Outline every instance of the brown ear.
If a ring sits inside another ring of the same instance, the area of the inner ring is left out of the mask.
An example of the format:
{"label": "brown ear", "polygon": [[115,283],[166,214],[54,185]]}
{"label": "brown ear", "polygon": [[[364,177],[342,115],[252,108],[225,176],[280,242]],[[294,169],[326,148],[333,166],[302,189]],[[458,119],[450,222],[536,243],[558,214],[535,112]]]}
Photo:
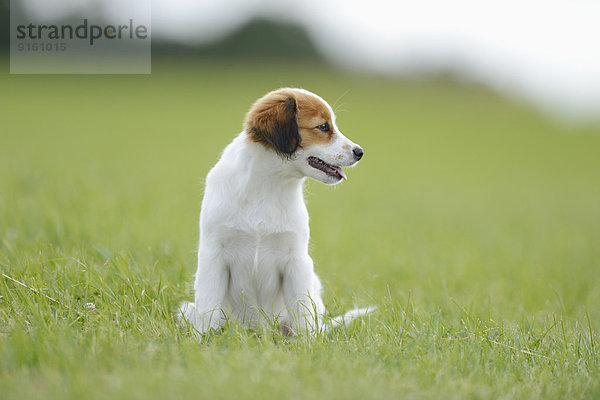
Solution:
{"label": "brown ear", "polygon": [[301,138],[299,132],[296,116],[297,106],[296,101],[292,96],[286,97],[281,94],[271,93],[257,101],[247,114],[244,127],[251,140],[255,141],[271,148],[281,155],[288,157],[292,155],[301,145]]}

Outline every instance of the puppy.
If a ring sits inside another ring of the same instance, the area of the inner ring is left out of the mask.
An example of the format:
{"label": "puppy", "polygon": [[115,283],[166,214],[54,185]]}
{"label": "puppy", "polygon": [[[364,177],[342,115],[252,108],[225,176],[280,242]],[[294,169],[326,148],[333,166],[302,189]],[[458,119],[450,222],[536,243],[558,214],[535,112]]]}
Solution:
{"label": "puppy", "polygon": [[[309,233],[309,218],[303,195],[303,182],[308,177],[332,186],[348,178],[342,168],[354,166],[364,155],[363,149],[343,135],[338,128],[333,110],[320,96],[302,89],[282,88],[269,93],[255,102],[246,115],[243,130],[225,149],[220,159],[207,176],[200,217],[200,233],[197,271],[195,277],[195,301],[181,304],[180,314],[201,334],[212,328],[221,328],[228,319],[235,319],[249,329],[260,323],[277,321],[284,334],[306,331],[314,333],[321,329],[325,310],[321,295],[321,284],[313,268],[313,262],[308,253]],[[356,309],[333,319],[331,326],[345,324],[357,317],[369,313],[369,309]]]}

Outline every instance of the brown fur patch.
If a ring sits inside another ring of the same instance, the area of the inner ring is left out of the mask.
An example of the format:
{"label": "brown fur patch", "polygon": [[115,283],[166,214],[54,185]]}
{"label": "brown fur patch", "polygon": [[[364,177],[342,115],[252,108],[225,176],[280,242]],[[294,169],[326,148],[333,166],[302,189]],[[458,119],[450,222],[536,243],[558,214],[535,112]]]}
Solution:
{"label": "brown fur patch", "polygon": [[269,93],[256,101],[247,114],[244,124],[244,129],[249,136],[250,140],[260,143],[275,150],[277,152],[283,155],[290,155],[294,153],[301,144],[301,139],[298,128],[296,116],[297,110],[297,104],[295,98],[285,91],[280,90]]}
{"label": "brown fur patch", "polygon": [[[248,134],[251,140],[273,148],[277,151],[284,154],[292,154],[299,146],[306,147],[317,144],[325,144],[329,142],[334,132],[332,117],[327,106],[316,97],[294,89],[284,88],[269,93],[256,101],[247,114],[244,124],[244,129]],[[330,126],[330,132],[323,132],[317,127],[327,121]],[[294,105],[294,110],[290,110],[292,100]],[[295,128],[297,135],[292,132]]]}
{"label": "brown fur patch", "polygon": [[[334,130],[332,116],[327,106],[316,97],[302,93],[302,96],[299,96],[298,106],[299,110],[297,119],[301,138],[302,136],[302,147],[308,147],[318,144],[328,144],[334,134]],[[326,122],[330,125],[330,132],[323,132],[316,127]]]}

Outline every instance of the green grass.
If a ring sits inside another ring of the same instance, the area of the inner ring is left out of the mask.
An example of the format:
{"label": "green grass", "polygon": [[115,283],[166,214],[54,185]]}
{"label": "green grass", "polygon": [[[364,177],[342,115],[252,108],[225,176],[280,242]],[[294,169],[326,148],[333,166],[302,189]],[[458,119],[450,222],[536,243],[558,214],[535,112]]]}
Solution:
{"label": "green grass", "polygon": [[[444,80],[407,82],[347,74],[301,66],[247,66],[156,63],[152,76],[0,76],[0,272],[31,287],[26,288],[0,275],[0,399],[291,398],[433,398],[600,398],[599,347],[600,305],[600,128],[560,126],[525,105],[503,99],[476,85],[461,85]],[[377,305],[380,309],[370,318],[320,338],[284,338],[271,331],[247,332],[234,325],[198,344],[189,331],[178,329],[174,312],[179,301],[190,297],[203,178],[218,158],[221,150],[240,130],[245,110],[263,92],[284,85],[306,87],[337,103],[339,127],[366,150],[360,166],[348,171],[349,181],[333,189],[310,181],[306,191],[312,231],[311,253],[325,288],[324,301],[333,315],[354,306]]]}

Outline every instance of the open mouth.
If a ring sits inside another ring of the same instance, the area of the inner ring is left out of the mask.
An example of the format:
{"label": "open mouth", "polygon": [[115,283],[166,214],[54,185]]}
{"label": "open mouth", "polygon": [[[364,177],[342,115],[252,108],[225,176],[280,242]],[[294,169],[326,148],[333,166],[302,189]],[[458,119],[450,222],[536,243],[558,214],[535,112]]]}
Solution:
{"label": "open mouth", "polygon": [[348,180],[344,172],[341,167],[332,165],[327,163],[320,159],[316,157],[311,156],[306,160],[310,166],[323,172],[327,175],[332,177],[336,177],[337,179],[341,179]]}

